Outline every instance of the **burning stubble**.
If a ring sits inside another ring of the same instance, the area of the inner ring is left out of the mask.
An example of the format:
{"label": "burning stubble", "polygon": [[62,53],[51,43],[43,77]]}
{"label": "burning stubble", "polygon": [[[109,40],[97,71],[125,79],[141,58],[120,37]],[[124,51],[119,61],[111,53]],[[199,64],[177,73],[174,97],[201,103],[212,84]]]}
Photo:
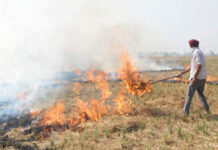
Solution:
{"label": "burning stubble", "polygon": [[[73,90],[76,101],[75,106],[72,108],[70,113],[66,114],[64,104],[60,101],[57,102],[56,105],[52,106],[42,113],[36,112],[32,112],[31,114],[33,118],[41,118],[34,124],[34,128],[35,127],[43,128],[41,133],[42,137],[48,136],[54,129],[63,129],[61,130],[70,129],[73,131],[77,130],[82,131],[82,124],[89,120],[93,121],[97,121],[103,116],[111,114],[122,115],[126,114],[127,115],[133,113],[135,105],[131,100],[128,95],[137,96],[141,96],[146,93],[151,91],[152,87],[151,84],[140,79],[139,73],[138,71],[131,62],[129,57],[127,53],[122,53],[121,57],[120,66],[121,67],[117,73],[122,82],[121,86],[119,90],[116,95],[112,97],[112,92],[109,87],[108,77],[108,73],[101,71],[94,70],[94,69],[86,71],[84,75],[89,83],[90,82],[95,83],[95,89],[101,92],[99,99],[93,98],[84,100],[79,97],[80,93],[79,87],[81,83],[75,82]],[[113,103],[106,103],[110,98]]]}

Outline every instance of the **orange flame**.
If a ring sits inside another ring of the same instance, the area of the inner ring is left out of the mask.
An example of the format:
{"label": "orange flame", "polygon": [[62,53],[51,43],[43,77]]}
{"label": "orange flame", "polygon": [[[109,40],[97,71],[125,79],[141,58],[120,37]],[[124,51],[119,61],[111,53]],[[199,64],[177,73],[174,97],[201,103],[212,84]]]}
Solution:
{"label": "orange flame", "polygon": [[89,70],[88,69],[84,75],[85,78],[89,81],[93,81],[94,83],[95,79],[95,70],[93,69]]}
{"label": "orange flame", "polygon": [[72,67],[72,70],[77,74],[75,75],[81,76],[82,74],[82,72],[78,69],[74,67]]}
{"label": "orange flame", "polygon": [[215,77],[213,77],[209,75],[207,77],[207,82],[212,82],[217,81],[217,78]]}
{"label": "orange flame", "polygon": [[38,117],[40,115],[41,111],[37,110],[38,111],[31,111],[30,114],[32,118]]}
{"label": "orange flame", "polygon": [[139,72],[138,72],[136,67],[135,67],[131,64],[130,59],[127,54],[128,53],[123,53],[123,55],[121,57],[121,63],[122,69],[118,72],[121,79],[126,85],[127,88],[129,92],[132,96],[141,96],[145,94],[147,92],[151,92],[152,86],[149,82],[146,82],[140,79],[140,77]]}
{"label": "orange flame", "polygon": [[111,96],[112,93],[111,93],[109,89],[109,85],[107,79],[108,81],[108,74],[102,71],[99,71],[97,74],[95,79],[96,83],[96,89],[98,89],[102,91],[102,100],[104,101]]}
{"label": "orange flame", "polygon": [[123,115],[124,114],[129,114],[133,111],[132,110],[131,106],[132,104],[128,98],[126,97],[126,93],[124,91],[120,91],[113,101],[115,102],[115,105],[113,111],[114,112],[117,114]]}
{"label": "orange flame", "polygon": [[48,109],[45,113],[41,122],[42,127],[43,126],[52,125],[56,124],[54,125],[63,125],[66,121],[66,117],[64,113],[65,109],[64,103],[63,105],[59,100],[56,105],[57,106],[53,106]]}
{"label": "orange flame", "polygon": [[89,103],[79,99],[77,101],[77,106],[79,109],[79,114],[81,115],[80,118],[81,116],[81,121],[84,122],[89,119],[93,121],[98,121],[100,118],[108,113],[108,109],[109,107],[103,103],[99,103],[99,101],[97,100],[91,99],[91,105],[89,105]]}

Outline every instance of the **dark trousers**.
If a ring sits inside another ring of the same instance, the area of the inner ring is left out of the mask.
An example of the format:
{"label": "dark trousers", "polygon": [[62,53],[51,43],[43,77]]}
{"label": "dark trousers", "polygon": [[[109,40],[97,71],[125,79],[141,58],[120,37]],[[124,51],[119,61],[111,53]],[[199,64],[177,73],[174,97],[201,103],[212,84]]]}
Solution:
{"label": "dark trousers", "polygon": [[203,80],[197,79],[196,83],[192,84],[192,79],[190,82],[186,98],[186,100],[183,110],[184,113],[188,115],[189,113],[189,111],[192,99],[196,90],[197,90],[198,96],[202,104],[206,111],[209,111],[209,107],[206,99],[203,93],[206,81],[204,78]]}

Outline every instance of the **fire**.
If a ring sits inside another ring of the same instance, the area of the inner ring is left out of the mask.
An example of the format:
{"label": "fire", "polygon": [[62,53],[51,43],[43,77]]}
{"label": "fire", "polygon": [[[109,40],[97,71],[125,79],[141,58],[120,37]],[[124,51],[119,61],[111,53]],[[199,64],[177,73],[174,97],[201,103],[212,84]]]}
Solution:
{"label": "fire", "polygon": [[114,113],[122,115],[125,114],[130,114],[132,112],[132,108],[131,107],[132,103],[125,95],[127,94],[123,91],[120,91],[118,94],[113,100],[115,103],[115,105],[113,111]]}
{"label": "fire", "polygon": [[[39,126],[43,128],[43,132],[41,133],[48,135],[54,128],[47,129],[48,126],[65,128],[73,130],[75,126],[79,126],[89,120],[94,121],[98,121],[102,117],[106,115],[113,114],[123,115],[126,114],[131,114],[135,105],[128,97],[128,92],[133,96],[141,96],[147,92],[151,92],[152,85],[140,79],[140,76],[137,68],[132,65],[130,60],[127,54],[121,56],[121,68],[118,73],[120,78],[122,81],[122,85],[119,90],[117,94],[113,97],[110,88],[108,80],[108,73],[101,71],[97,71],[93,69],[86,71],[84,77],[89,81],[95,83],[95,90],[100,91],[101,95],[98,99],[93,98],[85,100],[80,98],[80,86],[79,82],[74,83],[73,92],[76,99],[76,104],[72,108],[70,113],[66,114],[65,105],[59,101],[55,104],[57,105],[49,107],[44,113],[39,112],[30,114],[34,117],[42,113],[42,119],[38,122]],[[107,99],[112,99],[113,104],[107,104]]]}
{"label": "fire", "polygon": [[102,100],[104,103],[106,99],[110,97],[112,93],[111,93],[109,89],[108,78],[108,74],[104,72],[100,71],[98,73],[97,71],[96,80],[95,78],[96,84],[96,89],[98,89],[102,91]]}
{"label": "fire", "polygon": [[77,74],[75,75],[81,76],[82,74],[82,72],[78,69],[74,67],[72,67],[72,70]]}
{"label": "fire", "polygon": [[93,121],[98,121],[100,118],[108,113],[108,110],[109,106],[105,105],[106,104],[100,102],[100,104],[98,100],[91,99],[91,105],[87,104],[89,103],[82,100],[78,99],[77,102],[77,107],[79,108],[79,112],[81,119],[82,122],[87,122],[85,121],[89,119]]}
{"label": "fire", "polygon": [[89,71],[88,69],[84,75],[85,78],[89,81],[95,81],[95,69],[90,69]]}
{"label": "fire", "polygon": [[53,124],[58,125],[64,125],[64,124],[66,121],[66,117],[64,113],[65,109],[64,103],[63,105],[59,100],[56,105],[57,106],[53,106],[48,109],[45,113],[41,122],[41,124],[42,126],[55,125]]}
{"label": "fire", "polygon": [[217,81],[217,78],[213,77],[209,75],[207,77],[207,82],[212,82]]}
{"label": "fire", "polygon": [[132,96],[141,96],[147,92],[151,92],[152,86],[150,83],[142,80],[140,78],[139,72],[138,72],[136,67],[133,66],[130,60],[130,59],[126,53],[123,53],[121,57],[121,67],[122,69],[118,72],[119,76],[121,79],[125,84],[129,92]]}
{"label": "fire", "polygon": [[96,83],[96,89],[101,91],[101,99],[97,100],[95,99],[91,99],[89,105],[88,101],[85,101],[78,98],[76,103],[79,110],[80,118],[81,116],[81,121],[84,122],[88,119],[95,121],[99,120],[100,118],[108,113],[109,106],[106,105],[105,102],[111,95],[112,94],[110,91],[108,81],[108,74],[102,71],[96,71],[93,69],[88,71],[87,71],[85,75],[88,81],[91,81]]}
{"label": "fire", "polygon": [[34,118],[40,115],[41,111],[37,110],[33,111],[31,111],[30,114],[32,118]]}

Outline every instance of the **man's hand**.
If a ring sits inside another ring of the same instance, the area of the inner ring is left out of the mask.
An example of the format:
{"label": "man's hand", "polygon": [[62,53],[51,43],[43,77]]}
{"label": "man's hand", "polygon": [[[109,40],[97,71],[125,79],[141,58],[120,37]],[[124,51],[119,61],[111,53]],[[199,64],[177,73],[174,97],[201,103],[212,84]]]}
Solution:
{"label": "man's hand", "polygon": [[180,78],[181,78],[184,73],[182,72],[180,73],[175,77]]}
{"label": "man's hand", "polygon": [[197,82],[197,78],[193,78],[192,81],[191,85],[192,84],[193,85]]}
{"label": "man's hand", "polygon": [[180,78],[181,78],[183,74],[181,73],[180,73],[175,77]]}
{"label": "man's hand", "polygon": [[181,78],[183,74],[185,74],[190,71],[190,67],[189,66],[186,70],[180,73],[175,77],[180,78]]}
{"label": "man's hand", "polygon": [[197,70],[192,81],[192,85],[196,83],[198,74],[200,73],[202,67],[203,66],[199,64],[198,66],[197,64]]}

